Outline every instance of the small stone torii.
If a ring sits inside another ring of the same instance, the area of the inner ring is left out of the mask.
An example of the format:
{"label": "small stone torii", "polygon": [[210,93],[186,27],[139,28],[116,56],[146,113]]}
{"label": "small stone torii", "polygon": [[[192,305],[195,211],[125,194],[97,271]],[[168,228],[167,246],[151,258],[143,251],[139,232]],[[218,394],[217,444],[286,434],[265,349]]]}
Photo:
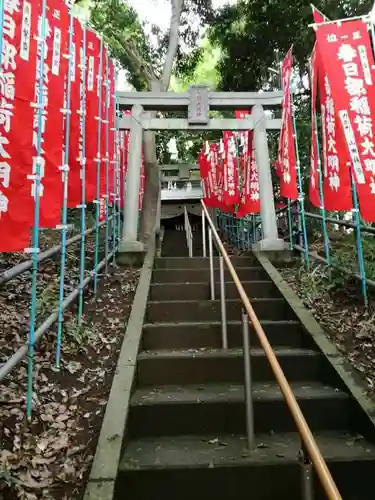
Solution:
{"label": "small stone torii", "polygon": [[[278,236],[267,134],[267,130],[281,130],[281,119],[268,119],[263,108],[275,108],[281,105],[283,95],[282,91],[268,92],[210,92],[206,86],[196,85],[190,87],[188,93],[160,92],[118,92],[118,97],[120,110],[131,110],[131,115],[119,119],[119,129],[130,130],[128,168],[125,191],[123,232],[119,250],[122,261],[130,263],[143,260],[144,246],[138,239],[138,196],[140,184],[143,130],[185,130],[201,132],[211,130],[254,130],[254,142],[260,189],[260,208],[263,237],[257,245],[257,249],[263,251],[274,251],[285,250],[284,242]],[[209,110],[247,110],[252,107],[251,117],[244,119],[214,119],[209,117]],[[187,118],[149,118],[144,111],[182,111],[187,112]]]}

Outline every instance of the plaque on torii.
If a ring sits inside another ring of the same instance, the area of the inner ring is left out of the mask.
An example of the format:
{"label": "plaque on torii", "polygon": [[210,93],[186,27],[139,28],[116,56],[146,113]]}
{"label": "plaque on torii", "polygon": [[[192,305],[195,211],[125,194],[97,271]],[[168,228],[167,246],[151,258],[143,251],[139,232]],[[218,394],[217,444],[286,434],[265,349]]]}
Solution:
{"label": "plaque on torii", "polygon": [[210,108],[209,101],[209,88],[204,85],[190,85],[188,92],[189,96],[188,111],[188,123],[192,125],[207,125],[209,122],[209,112]]}

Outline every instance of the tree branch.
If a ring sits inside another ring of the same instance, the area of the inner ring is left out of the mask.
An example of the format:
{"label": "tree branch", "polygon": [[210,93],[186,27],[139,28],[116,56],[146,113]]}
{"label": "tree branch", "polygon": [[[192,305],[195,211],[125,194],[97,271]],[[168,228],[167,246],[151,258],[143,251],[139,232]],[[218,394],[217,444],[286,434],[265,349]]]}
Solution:
{"label": "tree branch", "polygon": [[167,91],[169,86],[172,73],[173,65],[175,57],[177,52],[179,41],[179,30],[180,26],[181,16],[184,0],[171,0],[172,11],[170,27],[169,34],[169,41],[167,53],[165,59],[162,75],[162,80],[163,86],[165,91]]}
{"label": "tree branch", "polygon": [[127,57],[133,66],[133,69],[147,81],[150,86],[152,81],[159,80],[153,69],[150,65],[146,63],[140,55],[134,43],[130,40],[126,41],[120,39],[116,37],[117,41],[119,42],[125,53]]}

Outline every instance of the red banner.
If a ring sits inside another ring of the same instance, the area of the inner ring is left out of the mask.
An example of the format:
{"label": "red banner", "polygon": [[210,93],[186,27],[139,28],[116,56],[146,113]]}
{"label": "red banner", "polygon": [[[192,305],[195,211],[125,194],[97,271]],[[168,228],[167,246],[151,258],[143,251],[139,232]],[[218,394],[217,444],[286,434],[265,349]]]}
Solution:
{"label": "red banner", "polygon": [[198,158],[198,161],[200,169],[200,173],[202,185],[203,195],[203,200],[207,207],[211,207],[213,188],[210,182],[209,175],[208,176],[209,169],[207,156],[204,151],[200,151]]}
{"label": "red banner", "polygon": [[232,206],[240,203],[240,195],[238,187],[238,151],[237,151],[235,134],[231,131],[224,131],[223,136],[224,155],[223,162],[224,187],[223,192],[223,201],[226,206]]}
{"label": "red banner", "polygon": [[7,252],[23,251],[30,244],[30,227],[33,223],[34,207],[33,191],[26,176],[33,174],[33,120],[34,110],[30,103],[35,102],[34,89],[36,69],[36,62],[37,44],[34,36],[37,32],[38,16],[37,9],[29,2],[24,1],[19,3],[5,2],[4,7],[4,17],[1,73],[0,80],[0,95],[1,99],[0,116],[0,251]]}
{"label": "red banner", "polygon": [[291,91],[290,86],[291,82],[292,64],[292,49],[290,49],[282,63],[283,100],[282,107],[282,127],[280,136],[278,157],[277,164],[277,170],[280,177],[280,195],[288,199],[294,200],[298,198],[296,163],[296,156],[294,140],[292,113]]}
{"label": "red banner", "polygon": [[120,175],[120,205],[123,209],[125,198],[125,184],[128,168],[128,159],[129,139],[129,135],[128,131],[122,131],[122,143],[120,143],[121,160]]}
{"label": "red banner", "polygon": [[[360,20],[316,26],[316,33],[318,48],[328,79],[331,84],[331,90],[336,112],[339,118],[346,140],[346,149],[350,156],[353,174],[357,188],[360,205],[360,211],[363,218],[369,222],[375,222],[375,159],[374,126],[371,114],[371,110],[375,109],[375,95],[373,83],[374,61],[367,25],[365,21]],[[339,158],[342,151],[337,151]]]}
{"label": "red banner", "polygon": [[[236,215],[240,217],[250,214],[260,212],[259,181],[255,155],[255,149],[253,139],[253,130],[240,132],[242,148],[241,161],[241,172],[242,184],[240,204]],[[250,111],[235,111],[235,117],[238,119],[245,119],[251,116]]]}
{"label": "red banner", "polygon": [[345,146],[345,138],[336,113],[335,112],[335,105],[327,75],[326,75],[322,66],[322,71],[319,70],[321,114],[321,122],[323,134],[322,140],[323,160],[323,166],[322,170],[323,176],[324,208],[327,210],[350,210],[352,207],[352,192],[349,167],[350,163],[350,158],[347,150]]}
{"label": "red banner", "polygon": [[82,35],[83,37],[82,27],[78,19],[74,18],[73,23],[73,28],[72,61],[71,88],[70,140],[69,153],[69,163],[68,200],[68,208],[75,208],[81,204],[82,197],[81,188],[80,146],[82,142],[81,125],[80,121],[81,99],[80,95],[81,87],[81,81],[80,58],[82,43]]}
{"label": "red banner", "polygon": [[99,104],[98,99],[98,80],[100,49],[101,42],[98,36],[92,31],[87,29],[86,33],[87,57],[86,75],[87,79],[86,92],[86,129],[85,134],[86,156],[86,202],[93,202],[96,198],[96,188],[97,162],[95,161],[97,154],[97,148],[98,108]]}
{"label": "red banner", "polygon": [[244,216],[246,215],[260,212],[260,192],[258,170],[256,162],[255,150],[253,138],[253,131],[248,131],[247,150],[244,162],[244,174],[241,199],[241,203],[237,212],[237,216]]}
{"label": "red banner", "polygon": [[[43,191],[40,198],[40,227],[55,227],[61,223],[61,212],[63,196],[63,183],[61,167],[63,163],[62,158],[62,153],[64,141],[64,127],[62,111],[64,104],[64,80],[68,67],[68,62],[64,55],[68,53],[69,12],[65,3],[60,0],[50,0],[46,15],[48,28],[47,33],[47,56],[45,62],[44,98],[46,106],[42,118],[43,148],[45,153],[44,166]],[[38,126],[37,110],[35,110],[34,119],[34,134],[37,134]],[[38,83],[38,73],[36,77]]]}

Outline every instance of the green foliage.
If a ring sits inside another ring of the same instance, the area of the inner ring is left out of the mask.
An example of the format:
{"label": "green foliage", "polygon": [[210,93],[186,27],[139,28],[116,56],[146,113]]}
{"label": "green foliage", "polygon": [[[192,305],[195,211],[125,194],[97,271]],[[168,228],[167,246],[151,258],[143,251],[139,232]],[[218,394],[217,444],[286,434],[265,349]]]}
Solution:
{"label": "green foliage", "polygon": [[64,325],[65,334],[65,338],[70,348],[76,351],[85,351],[90,343],[94,339],[98,336],[98,332],[94,329],[83,322],[79,323],[77,317],[71,317],[69,321]]}
{"label": "green foliage", "polygon": [[[283,56],[292,44],[296,63],[301,75],[305,73],[308,58],[311,52],[314,37],[313,30],[307,26],[312,22],[312,13],[310,0],[240,0],[236,5],[227,6],[218,13],[211,22],[210,35],[211,40],[222,47],[222,58],[219,65],[220,75],[220,87],[224,90],[242,91],[249,90],[256,90],[269,81],[270,74],[268,68],[275,65],[275,49]],[[317,0],[315,4],[317,8],[323,11],[329,18],[336,19],[358,14],[367,14],[372,6],[372,0],[349,0],[345,2],[329,2],[325,0]]]}
{"label": "green foliage", "polygon": [[93,0],[91,8],[90,20],[95,29],[102,33],[105,41],[109,47],[111,56],[118,60],[122,67],[127,70],[128,81],[138,90],[146,89],[148,85],[146,75],[150,69],[157,71],[160,69],[160,61],[157,53],[152,47],[150,39],[145,33],[144,28],[138,18],[136,11],[126,3],[122,2],[117,4],[110,0]]}
{"label": "green foliage", "polygon": [[171,90],[178,92],[186,92],[190,84],[203,84],[207,85],[212,89],[216,89],[219,78],[219,75],[217,66],[221,56],[221,49],[211,43],[209,39],[204,39],[199,48],[194,51],[185,58],[185,66],[181,67],[181,64],[177,69],[177,74],[172,78],[171,85]]}

